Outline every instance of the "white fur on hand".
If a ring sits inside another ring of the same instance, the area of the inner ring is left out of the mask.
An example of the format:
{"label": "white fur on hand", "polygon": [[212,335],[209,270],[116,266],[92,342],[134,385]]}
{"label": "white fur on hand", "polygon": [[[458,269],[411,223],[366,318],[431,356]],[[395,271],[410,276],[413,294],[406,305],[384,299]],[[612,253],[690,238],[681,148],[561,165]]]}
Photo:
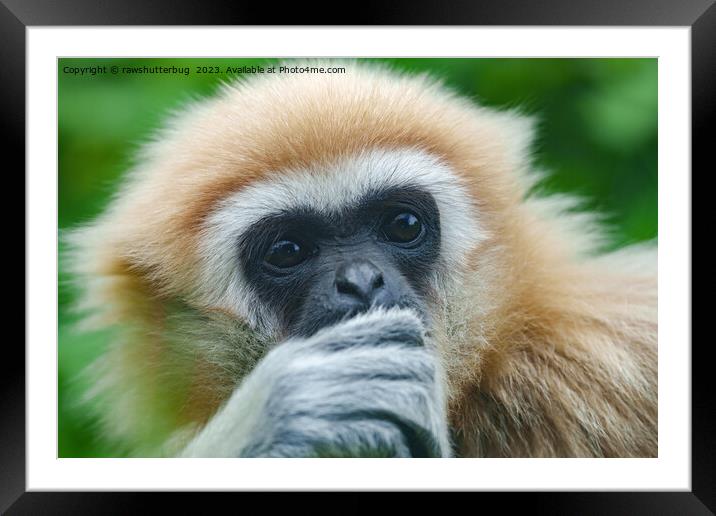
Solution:
{"label": "white fur on hand", "polygon": [[401,309],[377,309],[320,331],[310,338],[288,340],[272,350],[234,393],[226,404],[184,451],[184,456],[259,457],[375,456],[384,457],[432,457],[449,455],[444,396],[441,390],[441,373],[435,352],[427,345],[423,324],[412,311]]}

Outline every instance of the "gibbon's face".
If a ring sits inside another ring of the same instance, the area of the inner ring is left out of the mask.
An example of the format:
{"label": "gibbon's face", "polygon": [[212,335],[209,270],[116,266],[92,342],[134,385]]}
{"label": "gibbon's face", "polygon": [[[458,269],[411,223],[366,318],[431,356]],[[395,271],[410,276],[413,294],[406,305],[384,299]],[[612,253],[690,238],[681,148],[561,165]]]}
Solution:
{"label": "gibbon's face", "polygon": [[262,218],[242,236],[239,246],[239,258],[247,281],[263,304],[280,316],[280,324],[291,334],[309,336],[319,329],[374,306],[414,308],[418,313],[425,314],[422,300],[427,295],[429,274],[434,268],[440,250],[440,217],[433,196],[419,187],[406,185],[367,191],[338,210],[322,212],[314,207],[297,205]]}
{"label": "gibbon's face", "polygon": [[[486,307],[492,294],[501,290],[502,270],[514,270],[523,260],[512,263],[506,253],[515,246],[502,244],[502,235],[513,235],[522,221],[518,207],[525,191],[531,123],[512,113],[499,113],[458,98],[427,78],[402,76],[357,64],[350,74],[319,76],[280,76],[257,78],[227,86],[214,98],[195,104],[170,121],[146,148],[120,196],[101,222],[83,235],[82,273],[94,278],[98,270],[113,281],[92,283],[94,302],[105,308],[117,304],[116,314],[137,309],[124,303],[147,297],[170,301],[171,308],[185,306],[202,315],[215,314],[246,326],[261,340],[310,335],[319,329],[374,306],[412,308],[437,331],[451,311],[452,302],[464,294],[466,273],[474,284],[479,279],[480,305]],[[499,251],[499,258],[477,249]],[[152,319],[154,311],[139,315]]]}
{"label": "gibbon's face", "polygon": [[245,188],[226,199],[209,220],[209,229],[205,242],[208,269],[216,271],[214,278],[227,278],[233,285],[235,308],[265,331],[280,336],[309,336],[320,329],[374,307],[400,307],[412,309],[428,322],[429,304],[441,274],[468,249],[479,235],[467,196],[447,167],[428,154],[417,150],[375,151],[337,161],[334,165],[280,173]]}

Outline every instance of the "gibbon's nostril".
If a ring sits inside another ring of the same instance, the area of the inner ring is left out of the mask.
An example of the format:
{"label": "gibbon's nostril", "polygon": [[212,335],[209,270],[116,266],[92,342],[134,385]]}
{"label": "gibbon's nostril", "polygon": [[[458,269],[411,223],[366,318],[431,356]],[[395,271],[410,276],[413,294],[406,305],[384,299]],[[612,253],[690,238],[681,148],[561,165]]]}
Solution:
{"label": "gibbon's nostril", "polygon": [[378,291],[384,286],[384,280],[382,272],[371,262],[367,260],[356,260],[349,262],[343,262],[336,270],[335,284],[338,293],[357,298],[365,303],[370,303],[373,299]]}

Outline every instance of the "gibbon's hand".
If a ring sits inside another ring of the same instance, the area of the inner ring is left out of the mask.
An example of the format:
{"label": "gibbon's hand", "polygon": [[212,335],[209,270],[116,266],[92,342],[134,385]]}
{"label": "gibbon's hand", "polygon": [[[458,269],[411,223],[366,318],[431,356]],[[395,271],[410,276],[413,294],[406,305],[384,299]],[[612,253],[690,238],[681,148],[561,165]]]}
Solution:
{"label": "gibbon's hand", "polygon": [[435,352],[427,347],[423,324],[413,312],[399,309],[373,311],[324,329],[308,339],[291,339],[272,350],[231,397],[226,405],[183,453],[189,456],[287,457],[448,457],[450,452],[439,366]]}

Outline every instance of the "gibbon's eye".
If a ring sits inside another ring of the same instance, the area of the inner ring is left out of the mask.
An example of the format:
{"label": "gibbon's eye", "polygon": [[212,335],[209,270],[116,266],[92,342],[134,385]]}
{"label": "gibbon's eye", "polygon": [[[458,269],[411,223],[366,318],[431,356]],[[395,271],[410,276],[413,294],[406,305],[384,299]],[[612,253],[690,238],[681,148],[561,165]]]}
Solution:
{"label": "gibbon's eye", "polygon": [[423,231],[423,225],[416,215],[410,212],[402,212],[387,220],[383,227],[383,232],[388,240],[398,243],[408,243],[417,240],[421,235]]}
{"label": "gibbon's eye", "polygon": [[288,268],[296,266],[306,260],[310,254],[308,246],[303,245],[297,242],[289,240],[280,240],[272,245],[269,249],[264,258],[265,262],[277,268]]}

